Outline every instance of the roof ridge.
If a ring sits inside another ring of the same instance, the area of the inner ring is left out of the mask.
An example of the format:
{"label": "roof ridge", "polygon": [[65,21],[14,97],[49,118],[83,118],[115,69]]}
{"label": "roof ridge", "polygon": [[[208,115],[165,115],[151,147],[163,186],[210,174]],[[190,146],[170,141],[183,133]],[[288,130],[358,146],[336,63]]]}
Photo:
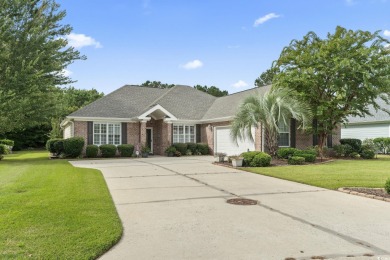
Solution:
{"label": "roof ridge", "polygon": [[237,94],[239,94],[243,92],[252,90],[256,89],[260,89],[266,87],[272,86],[272,84],[268,84],[270,85],[267,85],[259,87],[255,87],[244,90],[230,94],[226,96],[218,97],[221,98],[222,98],[230,96]]}
{"label": "roof ridge", "polygon": [[154,104],[158,104],[155,102],[157,102],[167,95],[169,93],[175,88],[179,85],[175,85],[175,86],[168,89],[169,90],[164,93],[164,94],[157,98],[153,101],[147,106],[146,106],[145,110],[147,111],[147,109],[151,107]]}

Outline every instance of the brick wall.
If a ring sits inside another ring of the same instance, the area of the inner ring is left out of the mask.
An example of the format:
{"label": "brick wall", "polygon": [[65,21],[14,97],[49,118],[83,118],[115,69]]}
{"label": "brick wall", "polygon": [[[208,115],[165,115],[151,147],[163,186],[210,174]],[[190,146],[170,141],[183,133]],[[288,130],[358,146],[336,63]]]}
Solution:
{"label": "brick wall", "polygon": [[297,129],[296,132],[296,148],[301,149],[305,149],[313,146],[313,136],[314,135],[305,133],[302,129]]}
{"label": "brick wall", "polygon": [[172,123],[168,123],[162,122],[161,131],[161,138],[160,142],[161,146],[160,154],[163,155],[164,155],[166,148],[169,148],[167,147],[171,146],[172,134]]}
{"label": "brick wall", "polygon": [[135,148],[140,141],[140,137],[139,133],[140,129],[140,123],[138,122],[135,122],[131,123],[127,123],[127,143],[130,144],[134,145]]}
{"label": "brick wall", "polygon": [[87,125],[87,121],[75,121],[74,124],[74,136],[77,137],[83,137],[85,142],[85,144],[86,146],[88,142],[87,138],[88,139]]}

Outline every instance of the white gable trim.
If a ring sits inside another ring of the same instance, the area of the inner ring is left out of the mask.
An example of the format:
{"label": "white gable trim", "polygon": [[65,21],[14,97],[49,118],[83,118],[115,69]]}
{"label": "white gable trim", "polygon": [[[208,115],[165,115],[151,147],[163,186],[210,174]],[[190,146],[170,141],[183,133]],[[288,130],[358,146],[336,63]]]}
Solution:
{"label": "white gable trim", "polygon": [[169,120],[177,120],[177,118],[172,114],[160,105],[158,104],[148,110],[144,113],[139,116],[138,117],[139,120],[146,120],[150,119],[149,114],[150,114],[157,110],[161,110],[164,113],[169,117]]}

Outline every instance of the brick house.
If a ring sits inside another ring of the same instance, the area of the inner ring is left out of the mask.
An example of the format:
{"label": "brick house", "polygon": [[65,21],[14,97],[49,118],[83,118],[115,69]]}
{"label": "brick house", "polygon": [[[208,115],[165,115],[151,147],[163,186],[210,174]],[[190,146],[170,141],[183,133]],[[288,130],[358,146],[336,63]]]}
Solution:
{"label": "brick house", "polygon": [[[64,138],[79,136],[84,138],[86,144],[132,144],[136,146],[147,145],[151,148],[153,154],[163,155],[166,148],[175,143],[191,142],[196,143],[207,143],[211,149],[211,153],[222,152],[232,155],[251,150],[264,150],[264,139],[261,125],[253,129],[254,143],[247,138],[236,143],[230,139],[230,123],[243,100],[250,95],[261,95],[270,90],[271,86],[256,88],[221,97],[215,97],[188,86],[177,85],[169,89],[161,89],[126,85],[66,117],[61,126],[64,131]],[[288,147],[305,148],[316,145],[316,139],[311,135],[306,134],[296,127],[295,120],[292,119],[290,124],[281,126],[279,141],[279,147]],[[329,146],[338,141],[340,137],[340,130],[328,139]]]}

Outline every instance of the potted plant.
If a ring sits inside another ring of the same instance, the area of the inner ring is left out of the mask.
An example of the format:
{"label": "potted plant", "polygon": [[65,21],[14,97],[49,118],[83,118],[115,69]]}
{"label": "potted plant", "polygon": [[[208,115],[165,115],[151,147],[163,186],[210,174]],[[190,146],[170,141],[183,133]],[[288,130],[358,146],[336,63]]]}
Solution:
{"label": "potted plant", "polygon": [[224,159],[226,155],[226,153],[215,153],[214,158],[215,156],[215,162],[224,162]]}
{"label": "potted plant", "polygon": [[235,167],[242,167],[243,163],[243,157],[237,156],[231,156],[230,158],[232,162],[232,166]]}
{"label": "potted plant", "polygon": [[172,146],[168,147],[165,151],[165,153],[166,153],[168,157],[173,157],[175,155],[176,149],[174,146]]}
{"label": "potted plant", "polygon": [[142,157],[147,158],[148,158],[149,154],[151,151],[151,149],[147,146],[142,146],[141,149]]}

